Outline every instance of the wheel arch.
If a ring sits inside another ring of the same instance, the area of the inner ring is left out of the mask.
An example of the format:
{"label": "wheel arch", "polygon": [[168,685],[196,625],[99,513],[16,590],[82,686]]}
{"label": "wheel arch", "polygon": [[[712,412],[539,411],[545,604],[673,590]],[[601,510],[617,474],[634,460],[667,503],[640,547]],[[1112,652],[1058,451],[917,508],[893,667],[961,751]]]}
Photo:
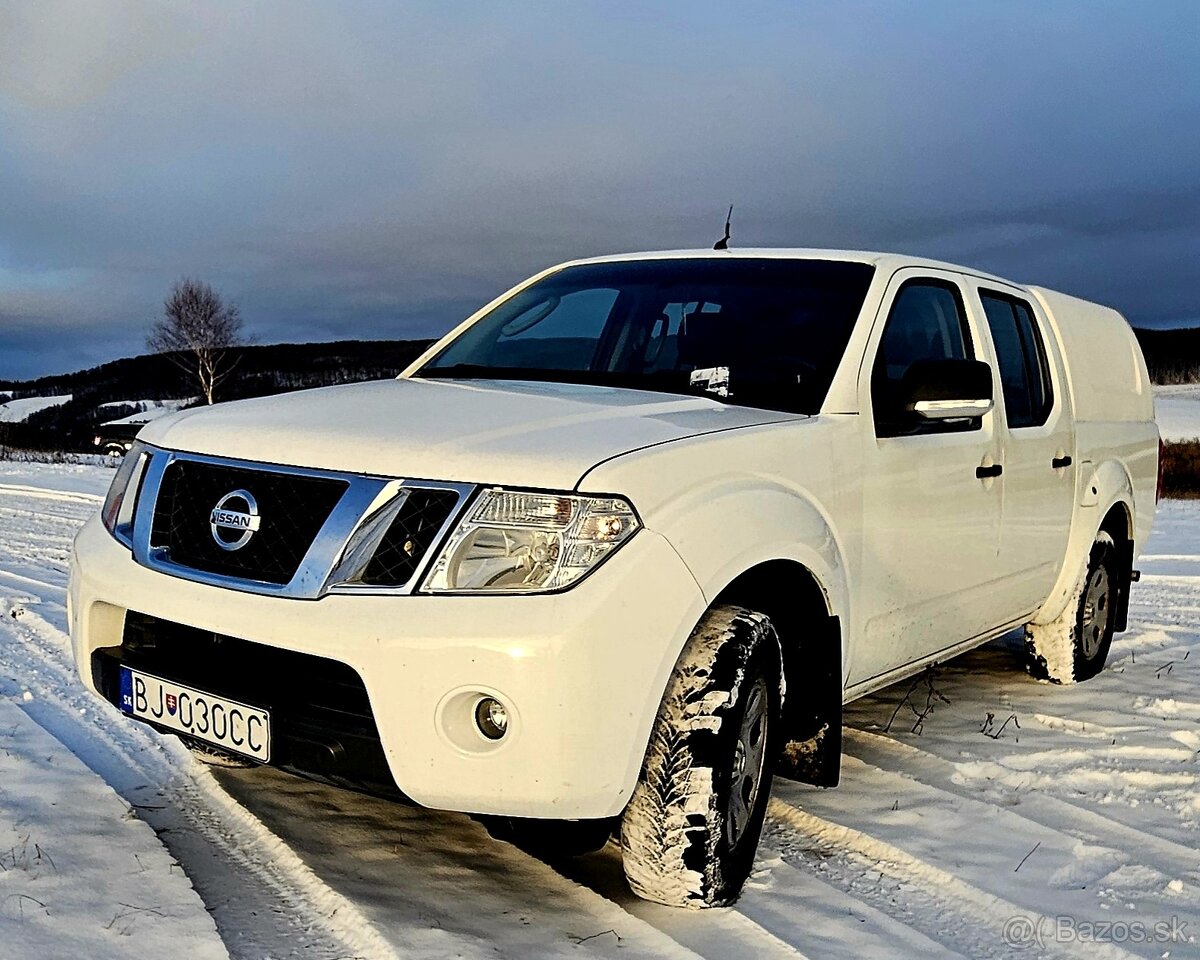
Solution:
{"label": "wheel arch", "polygon": [[1119,574],[1114,614],[1114,632],[1122,632],[1128,628],[1128,613],[1132,582],[1135,547],[1134,534],[1134,524],[1131,507],[1123,500],[1119,500],[1107,510],[1098,532],[1106,532],[1112,537],[1116,549]]}
{"label": "wheel arch", "polygon": [[1124,499],[1115,502],[1109,509],[1100,524],[1098,532],[1108,532],[1118,544],[1126,540],[1132,540],[1134,533],[1133,521],[1131,508]]}
{"label": "wheel arch", "polygon": [[843,632],[840,618],[833,611],[828,593],[820,579],[808,567],[794,559],[780,558],[759,562],[737,575],[713,598],[712,605],[738,605],[767,615],[775,626],[781,646],[784,688],[783,734],[777,771],[781,776],[822,786],[835,786],[840,776],[840,740],[843,687]]}
{"label": "wheel arch", "polygon": [[1118,607],[1118,629],[1125,629],[1130,577],[1133,563],[1136,525],[1134,485],[1128,471],[1120,461],[1108,460],[1100,464],[1087,476],[1083,478],[1062,568],[1052,591],[1032,622],[1036,624],[1046,624],[1055,620],[1065,609],[1088,562],[1092,546],[1098,533],[1107,531],[1116,543],[1123,567],[1124,584]]}
{"label": "wheel arch", "polygon": [[[848,568],[836,522],[807,489],[768,478],[722,475],[710,483],[699,483],[644,512],[645,525],[670,543],[699,586],[704,605],[674,651],[676,659],[701,616],[716,604],[737,604],[766,614],[783,626],[786,754],[796,759],[777,770],[781,775],[826,786],[835,785],[839,774],[842,696],[853,613]],[[810,636],[799,629],[808,617],[815,626]],[[801,646],[806,647],[803,661],[796,655]]]}

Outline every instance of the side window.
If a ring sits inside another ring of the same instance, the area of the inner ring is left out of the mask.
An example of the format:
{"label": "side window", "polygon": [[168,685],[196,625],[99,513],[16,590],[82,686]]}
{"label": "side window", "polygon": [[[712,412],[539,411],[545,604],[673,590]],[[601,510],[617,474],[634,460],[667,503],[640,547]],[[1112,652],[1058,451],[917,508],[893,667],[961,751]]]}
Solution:
{"label": "side window", "polygon": [[1010,428],[1040,426],[1046,422],[1053,404],[1053,396],[1045,347],[1028,303],[1002,294],[981,291],[981,300],[995,347],[1003,392],[1006,421]]}
{"label": "side window", "polygon": [[972,422],[919,423],[896,415],[900,385],[910,366],[917,361],[944,359],[973,359],[973,353],[960,292],[956,286],[945,280],[907,280],[895,297],[883,332],[872,373],[872,402],[877,436],[883,437],[925,432],[970,429],[978,424]]}

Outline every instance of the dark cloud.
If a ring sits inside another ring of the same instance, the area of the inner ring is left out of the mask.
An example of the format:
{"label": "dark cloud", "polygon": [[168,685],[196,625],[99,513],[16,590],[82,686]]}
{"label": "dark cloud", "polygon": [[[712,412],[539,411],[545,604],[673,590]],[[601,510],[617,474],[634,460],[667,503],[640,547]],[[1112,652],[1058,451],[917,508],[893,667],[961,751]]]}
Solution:
{"label": "dark cloud", "polygon": [[937,256],[1113,303],[1139,324],[1200,322],[1192,287],[1200,218],[1200,6],[1186,0],[1149,5],[1009,3],[680,4],[674,5],[525,3],[520,5],[270,2],[240,6],[117,0],[91,5],[45,0],[0,7],[0,377],[53,372],[134,352],[171,281],[183,274],[204,276],[241,303],[250,328],[262,341],[419,335],[439,332],[510,283],[557,259],[621,250],[708,245],[717,235],[725,203],[736,202],[736,243],[884,248]]}

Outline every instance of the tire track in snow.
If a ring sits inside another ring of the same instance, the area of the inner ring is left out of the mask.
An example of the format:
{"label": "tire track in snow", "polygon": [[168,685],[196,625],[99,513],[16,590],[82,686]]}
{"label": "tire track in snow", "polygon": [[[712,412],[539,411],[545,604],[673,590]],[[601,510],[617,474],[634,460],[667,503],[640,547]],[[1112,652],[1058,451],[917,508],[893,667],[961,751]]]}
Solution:
{"label": "tire track in snow", "polygon": [[[737,954],[704,953],[623,909],[620,904],[508,844],[492,839],[481,826],[466,815],[423,809],[302,779],[268,767],[215,769],[217,779],[231,795],[288,844],[327,885],[358,904],[383,936],[397,941],[414,917],[470,940],[489,943],[499,955],[517,960],[530,956],[635,956],[671,960],[720,960]],[[765,952],[755,956],[785,958],[777,953]],[[793,950],[786,960],[804,960]]]}
{"label": "tire track in snow", "polygon": [[[828,877],[859,898],[937,941],[974,958],[1009,958],[1015,950],[1004,938],[1015,917],[1034,925],[1044,922],[1040,914],[980,889],[960,877],[865,832],[824,819],[773,796],[767,810],[772,823],[771,842],[782,850],[784,858],[801,860],[814,855],[823,858]],[[1134,955],[1112,943],[1046,942],[1040,956],[1095,960],[1130,960]]]}
{"label": "tire track in snow", "polygon": [[807,801],[808,813],[846,828],[860,830],[872,840],[889,845],[931,867],[959,877],[969,865],[971,886],[1027,915],[1040,915],[1051,897],[1054,914],[1084,919],[1099,914],[1109,921],[1130,923],[1150,917],[1165,919],[1171,914],[1200,915],[1200,886],[1195,855],[1178,858],[1170,865],[1139,859],[1138,847],[1130,848],[1114,836],[1092,837],[1069,819],[1060,827],[1026,816],[1010,795],[985,797],[978,791],[944,789],[904,766],[893,772],[856,758],[852,747],[842,766],[848,787],[860,796],[854,804],[843,805],[833,796],[794,786],[784,800]]}
{"label": "tire track in snow", "polygon": [[15,484],[0,483],[0,495],[6,495],[63,502],[83,504],[93,508],[103,503],[105,497],[82,492],[63,491],[46,488]]}
{"label": "tire track in snow", "polygon": [[[0,570],[0,588],[6,583],[18,585],[12,589],[19,590],[29,589],[48,594],[65,601],[67,591],[65,586],[52,584],[42,580],[5,570]],[[31,598],[25,596],[12,598],[21,602],[38,602]]]}
{"label": "tire track in snow", "polygon": [[[611,842],[604,850],[570,863],[556,865],[559,871],[611,901],[632,916],[651,925],[697,954],[709,960],[729,960],[733,958],[752,958],[756,960],[804,960],[810,950],[803,936],[797,936],[805,919],[802,915],[782,924],[767,920],[744,908],[749,899],[745,895],[733,908],[720,908],[699,911],[668,907],[643,900],[634,895],[625,881],[619,848]],[[810,954],[823,960],[829,955],[823,952]]]}
{"label": "tire track in snow", "polygon": [[[1200,858],[1195,850],[1170,840],[1116,821],[1092,809],[1043,792],[1030,790],[1020,792],[1018,805],[1005,808],[1018,816],[1068,835],[1085,834],[1088,841],[1129,852],[1141,862],[1165,874],[1188,878],[1200,884]],[[979,794],[961,781],[957,766],[952,762],[915,747],[869,731],[847,728],[842,733],[845,752],[876,768],[915,778],[922,782],[967,799],[979,799]]]}
{"label": "tire track in snow", "polygon": [[804,948],[810,955],[827,960],[859,960],[863,957],[919,957],[923,960],[967,960],[967,954],[961,953],[885,913],[820,876],[820,863],[789,861],[772,846],[768,835],[760,847],[757,867],[735,909]]}

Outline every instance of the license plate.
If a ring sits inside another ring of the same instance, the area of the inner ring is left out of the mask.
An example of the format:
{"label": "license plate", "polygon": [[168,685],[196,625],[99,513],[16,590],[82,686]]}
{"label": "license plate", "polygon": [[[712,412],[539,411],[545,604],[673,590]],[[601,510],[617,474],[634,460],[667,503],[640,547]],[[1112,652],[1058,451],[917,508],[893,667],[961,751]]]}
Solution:
{"label": "license plate", "polygon": [[169,681],[126,667],[121,667],[121,710],[128,715],[147,720],[227,750],[266,763],[270,760],[270,717],[267,711]]}

